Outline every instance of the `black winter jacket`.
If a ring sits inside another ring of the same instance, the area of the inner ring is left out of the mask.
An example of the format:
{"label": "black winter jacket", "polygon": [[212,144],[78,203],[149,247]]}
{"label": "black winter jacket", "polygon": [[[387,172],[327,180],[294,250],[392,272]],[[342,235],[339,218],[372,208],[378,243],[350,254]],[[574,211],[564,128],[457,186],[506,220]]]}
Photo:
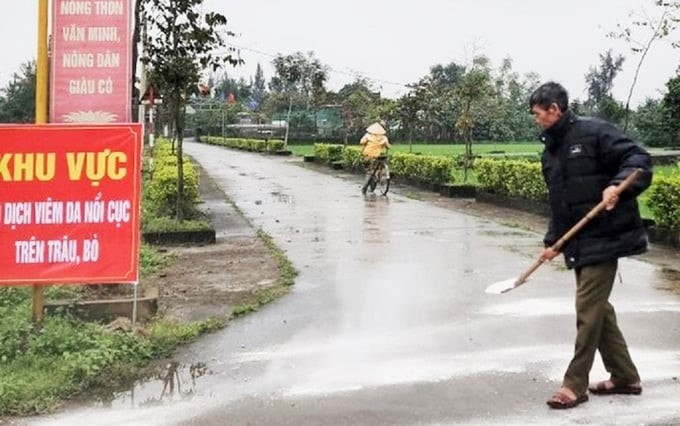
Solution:
{"label": "black winter jacket", "polygon": [[614,260],[624,256],[642,253],[647,249],[647,235],[640,216],[636,197],[650,185],[652,176],[651,159],[646,151],[627,137],[613,125],[599,119],[580,117],[568,110],[554,125],[543,133],[540,138],[545,145],[542,155],[542,166],[544,178],[548,188],[551,214],[549,229],[544,238],[545,246],[551,246],[589,211],[602,200],[603,190],[610,185],[619,183],[635,169],[643,170],[637,180],[623,193],[614,209],[603,212],[592,220],[562,248],[567,267],[572,268]]}

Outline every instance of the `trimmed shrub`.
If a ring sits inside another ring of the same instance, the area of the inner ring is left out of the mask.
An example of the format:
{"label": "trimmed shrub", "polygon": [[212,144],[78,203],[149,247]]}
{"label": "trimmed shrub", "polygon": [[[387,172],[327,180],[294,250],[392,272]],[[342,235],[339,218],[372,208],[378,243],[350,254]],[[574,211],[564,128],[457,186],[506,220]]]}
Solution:
{"label": "trimmed shrub", "polygon": [[648,207],[653,214],[657,225],[661,227],[674,231],[680,231],[680,178],[667,178],[661,177],[654,179],[654,182],[648,191]]}
{"label": "trimmed shrub", "polygon": [[520,197],[533,200],[544,201],[547,199],[547,189],[542,175],[541,164],[533,161],[519,160],[497,160],[485,158],[476,159],[475,166],[475,170],[480,187],[488,191],[499,194],[510,196]]}
{"label": "trimmed shrub", "polygon": [[343,150],[342,155],[342,159],[344,166],[347,170],[364,172],[364,160],[362,154],[361,156],[362,148],[360,147],[353,146],[351,147],[347,147]]}
{"label": "trimmed shrub", "polygon": [[326,163],[330,163],[336,161],[342,160],[343,156],[344,145],[336,144],[314,143],[314,154],[317,159],[321,161]]}
{"label": "trimmed shrub", "polygon": [[429,183],[440,184],[453,182],[452,174],[453,166],[453,162],[451,157],[443,156],[428,156],[400,153],[396,153],[390,156],[390,170],[393,175],[411,181],[418,183]]}
{"label": "trimmed shrub", "polygon": [[[161,139],[155,152],[156,163],[154,169],[153,177],[146,185],[144,189],[144,195],[150,203],[152,211],[145,211],[146,215],[174,217],[177,212],[177,184],[178,176],[176,155],[172,153],[169,141]],[[186,219],[195,216],[194,206],[200,198],[198,173],[189,159],[185,156],[183,164],[184,184],[184,199],[181,207]]]}

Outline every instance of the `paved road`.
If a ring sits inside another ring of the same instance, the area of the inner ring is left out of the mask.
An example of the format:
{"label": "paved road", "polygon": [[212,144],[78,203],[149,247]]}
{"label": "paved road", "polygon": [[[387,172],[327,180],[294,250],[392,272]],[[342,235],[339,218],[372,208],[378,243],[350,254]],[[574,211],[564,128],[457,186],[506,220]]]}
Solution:
{"label": "paved road", "polygon": [[[544,402],[557,387],[571,354],[574,329],[572,273],[560,267],[561,261],[540,268],[526,286],[499,297],[484,294],[486,285],[516,276],[532,263],[539,250],[540,235],[469,216],[395,193],[388,197],[361,197],[358,178],[339,178],[300,167],[295,159],[255,155],[187,142],[185,148],[233,200],[253,225],[270,234],[301,273],[291,294],[178,352],[174,391],[154,380],[122,393],[106,408],[85,408],[37,420],[43,424],[299,425],[391,425],[414,424],[545,425],[588,424],[599,425],[680,424],[680,317],[679,276],[637,260],[621,261],[621,283],[616,285],[613,297],[621,325],[644,381],[644,396],[595,397],[576,409],[563,412],[548,409]],[[607,377],[598,358],[591,380]]]}

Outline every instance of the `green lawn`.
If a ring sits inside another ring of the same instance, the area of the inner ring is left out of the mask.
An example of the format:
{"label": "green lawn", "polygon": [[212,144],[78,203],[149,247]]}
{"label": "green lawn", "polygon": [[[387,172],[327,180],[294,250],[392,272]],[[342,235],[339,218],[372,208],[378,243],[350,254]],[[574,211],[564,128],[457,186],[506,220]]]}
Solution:
{"label": "green lawn", "polygon": [[[537,155],[543,150],[543,145],[538,143],[479,143],[473,144],[473,153],[476,155],[487,155],[491,154],[508,155]],[[465,148],[463,144],[416,144],[392,143],[391,152],[409,153],[407,152],[419,153],[423,155],[459,155],[463,153]],[[654,171],[655,177],[668,176],[675,175],[680,177],[680,167],[676,165],[666,165],[664,166],[655,166]],[[314,155],[313,144],[288,146],[295,156]],[[640,198],[640,207],[642,216],[648,218],[654,217],[647,206],[647,194],[644,192]],[[454,182],[463,182],[463,173],[459,170],[454,170]],[[473,170],[468,175],[468,183],[475,184],[477,181]]]}

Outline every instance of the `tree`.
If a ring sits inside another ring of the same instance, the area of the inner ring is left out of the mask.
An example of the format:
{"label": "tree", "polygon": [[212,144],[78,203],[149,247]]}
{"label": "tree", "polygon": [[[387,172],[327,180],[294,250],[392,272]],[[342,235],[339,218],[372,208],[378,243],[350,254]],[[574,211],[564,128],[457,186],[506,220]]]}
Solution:
{"label": "tree", "polygon": [[[202,13],[203,0],[147,0],[144,4],[144,18],[148,30],[144,42],[146,49],[142,62],[150,68],[149,80],[161,93],[164,98],[164,104],[169,110],[171,121],[177,136],[177,167],[178,173],[176,218],[182,221],[184,214],[184,184],[182,143],[184,132],[185,108],[186,100],[196,88],[202,71],[207,68],[218,69],[224,64],[237,65],[243,61],[234,56],[232,49],[225,56],[218,56],[213,53],[215,49],[226,46],[219,30],[226,25],[227,20],[223,15],[212,12]],[[234,35],[227,31],[227,36]]]}
{"label": "tree", "polygon": [[471,166],[472,158],[472,137],[479,111],[475,111],[475,107],[483,102],[486,97],[492,94],[493,90],[491,83],[491,79],[488,59],[482,56],[474,59],[473,65],[462,77],[455,89],[456,98],[460,104],[460,114],[456,123],[456,129],[462,137],[465,143],[464,170],[464,180],[467,182],[468,170]]}
{"label": "tree", "polygon": [[266,88],[266,84],[263,72],[261,67],[258,62],[256,69],[256,71],[252,85],[251,92],[251,97],[256,109],[260,107],[264,101],[267,95]]}
{"label": "tree", "polygon": [[207,85],[210,90],[209,95],[227,103],[232,102],[229,100],[247,105],[252,96],[252,87],[242,76],[238,79],[231,78],[226,71],[212,74],[208,80]]}
{"label": "tree", "polygon": [[622,68],[625,58],[620,55],[614,57],[611,49],[603,54],[599,54],[600,63],[599,67],[590,67],[589,72],[585,75],[585,79],[587,86],[588,97],[585,104],[596,116],[612,121],[617,121],[624,115],[623,110],[613,98],[612,93],[615,78]]}
{"label": "tree", "polygon": [[353,83],[345,85],[338,93],[338,97],[341,107],[341,115],[343,123],[343,143],[347,145],[349,135],[357,136],[362,130],[371,121],[377,120],[379,117],[376,113],[380,100],[379,94],[372,90],[367,80],[362,78],[357,78]]}
{"label": "tree", "polygon": [[[629,44],[632,52],[640,55],[626,101],[625,108],[624,131],[627,130],[630,112],[630,101],[644,61],[652,46],[658,40],[672,38],[680,23],[680,1],[654,0],[658,13],[654,16],[632,12],[628,15],[631,21],[627,26],[618,24],[616,30],[609,32],[606,36],[624,40]],[[680,47],[680,40],[671,40],[671,45],[675,48]]]}
{"label": "tree", "polygon": [[[418,122],[418,127],[422,127],[425,137],[434,140],[455,140],[455,123],[459,114],[459,106],[455,101],[455,87],[465,73],[465,67],[452,62],[446,65],[437,64],[431,67],[428,75],[424,77],[417,83],[411,86],[412,90],[410,96],[414,98],[409,100],[417,104],[420,117],[410,116]],[[413,133],[409,131],[409,135]]]}
{"label": "tree", "polygon": [[670,135],[670,145],[675,146],[680,145],[680,73],[669,80],[666,85],[668,91],[662,100],[662,104],[665,114],[664,124]]}
{"label": "tree", "polygon": [[286,93],[288,100],[288,107],[284,143],[287,147],[290,125],[290,119],[294,97],[296,93],[302,97],[306,104],[307,111],[312,107],[316,108],[325,92],[325,83],[328,77],[328,69],[310,52],[306,55],[300,52],[289,55],[278,55],[272,62],[275,68],[276,74],[271,80],[270,87],[274,90]]}
{"label": "tree", "polygon": [[0,123],[30,123],[35,122],[35,104],[36,82],[36,65],[33,60],[22,65],[19,73],[14,73],[12,79],[4,89],[0,89]]}
{"label": "tree", "polygon": [[400,125],[399,126],[408,137],[409,147],[409,152],[412,152],[413,137],[420,125],[419,118],[423,115],[420,100],[416,93],[416,87],[412,86],[410,91],[397,100],[396,113],[396,117]]}
{"label": "tree", "polygon": [[648,98],[643,104],[639,106],[632,118],[633,124],[639,139],[643,143],[648,146],[666,146],[671,145],[671,135],[668,129],[664,124],[666,118],[665,109],[660,100]]}

